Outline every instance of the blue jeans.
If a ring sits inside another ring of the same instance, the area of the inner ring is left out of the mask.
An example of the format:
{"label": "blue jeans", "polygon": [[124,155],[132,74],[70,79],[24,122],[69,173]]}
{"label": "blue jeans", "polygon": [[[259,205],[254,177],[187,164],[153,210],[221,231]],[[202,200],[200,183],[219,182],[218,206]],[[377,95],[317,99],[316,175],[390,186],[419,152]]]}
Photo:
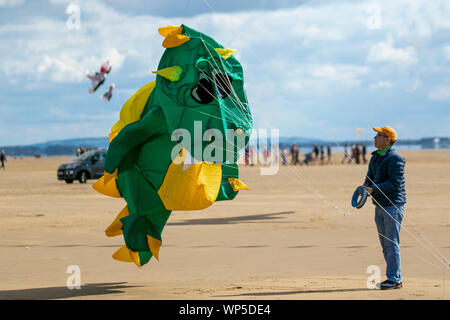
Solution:
{"label": "blue jeans", "polygon": [[404,205],[398,206],[389,206],[382,208],[378,206],[375,207],[375,219],[380,241],[383,251],[384,258],[386,262],[386,275],[388,280],[400,283],[402,282],[400,248],[399,244],[400,242],[400,229],[404,214]]}

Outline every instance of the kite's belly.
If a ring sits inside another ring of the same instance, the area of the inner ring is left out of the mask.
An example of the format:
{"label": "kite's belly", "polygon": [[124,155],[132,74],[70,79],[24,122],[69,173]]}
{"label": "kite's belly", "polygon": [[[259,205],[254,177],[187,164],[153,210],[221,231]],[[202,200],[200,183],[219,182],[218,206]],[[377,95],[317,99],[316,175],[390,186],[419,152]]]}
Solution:
{"label": "kite's belly", "polygon": [[158,193],[164,205],[167,210],[198,210],[206,208],[216,201],[220,189],[222,176],[222,169],[220,164],[207,163],[204,161],[192,164],[187,163],[186,158],[187,152],[183,147],[178,157],[173,160],[168,169]]}
{"label": "kite's belly", "polygon": [[[126,177],[126,184],[135,185],[136,181],[140,180],[140,186],[139,190],[133,190],[129,196],[124,191],[124,198],[128,198],[133,202],[143,199],[153,198],[153,191],[160,200],[166,210],[198,210],[207,208],[215,202],[219,193],[222,177],[222,169],[220,164],[207,163],[204,161],[192,164],[189,164],[189,153],[183,148],[179,155],[172,162],[172,154],[177,142],[171,141],[170,136],[167,134],[144,144],[138,152],[134,170],[130,170]],[[155,201],[151,201],[153,206],[155,205]],[[141,207],[146,205],[140,203]],[[136,178],[137,174],[141,178]]]}

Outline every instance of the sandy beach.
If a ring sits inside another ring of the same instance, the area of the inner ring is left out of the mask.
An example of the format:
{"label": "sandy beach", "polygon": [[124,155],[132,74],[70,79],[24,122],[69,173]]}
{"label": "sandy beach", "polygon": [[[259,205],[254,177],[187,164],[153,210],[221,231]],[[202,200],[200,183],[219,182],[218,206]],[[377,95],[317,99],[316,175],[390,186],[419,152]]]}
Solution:
{"label": "sandy beach", "polygon": [[[261,175],[259,167],[241,167],[240,178],[250,187],[250,191],[241,191],[235,200],[216,203],[206,210],[189,212],[173,212],[164,230],[159,262],[153,259],[140,270],[134,264],[115,261],[111,256],[123,243],[122,236],[111,238],[105,236],[104,231],[125,204],[125,200],[105,197],[92,189],[93,182],[67,184],[56,179],[57,166],[72,157],[52,157],[15,159],[9,156],[5,171],[0,170],[0,299],[299,299],[450,299],[450,269],[445,270],[441,257],[450,257],[450,178],[450,150],[399,151],[406,159],[406,187],[408,200],[401,235],[401,246],[404,287],[399,290],[382,291],[367,288],[369,266],[379,266],[383,282],[385,266],[374,221],[374,207],[369,200],[361,210],[353,209],[350,201],[354,189],[363,182],[368,165],[339,164],[342,154],[335,154],[335,164],[325,165],[281,167],[276,175]],[[81,289],[69,290],[66,285],[68,277],[67,268],[75,264],[81,269]]]}

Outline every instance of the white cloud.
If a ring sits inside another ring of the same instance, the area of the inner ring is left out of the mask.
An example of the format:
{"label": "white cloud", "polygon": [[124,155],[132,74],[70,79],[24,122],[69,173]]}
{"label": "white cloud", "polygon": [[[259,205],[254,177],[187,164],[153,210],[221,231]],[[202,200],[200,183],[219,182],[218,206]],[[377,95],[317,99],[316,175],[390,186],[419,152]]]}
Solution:
{"label": "white cloud", "polygon": [[119,53],[116,48],[105,49],[106,52],[101,57],[97,58],[89,56],[85,57],[81,57],[76,53],[65,51],[57,55],[56,54],[52,56],[48,55],[42,56],[42,59],[36,67],[35,71],[37,71],[38,79],[46,78],[52,82],[78,82],[85,79],[85,66],[97,63],[97,65],[94,70],[88,70],[91,71],[97,71],[100,67],[101,62],[109,60],[115,71],[120,69],[126,56]]}
{"label": "white cloud", "polygon": [[446,56],[447,59],[450,60],[450,46],[445,46],[444,48],[444,52]]}
{"label": "white cloud", "polygon": [[397,39],[402,38],[412,38],[418,40],[432,36],[437,30],[450,28],[450,21],[448,13],[450,10],[450,1],[444,0],[440,1],[418,0],[411,1],[407,0],[399,1],[377,1],[381,9],[381,31],[386,31]]}
{"label": "white cloud", "polygon": [[0,7],[13,7],[18,6],[23,4],[24,0],[0,0]]}
{"label": "white cloud", "polygon": [[315,67],[312,67],[310,73],[312,77],[318,78],[333,82],[345,86],[350,88],[359,86],[363,80],[361,78],[369,73],[369,68],[364,66],[350,65],[320,65]]}
{"label": "white cloud", "polygon": [[122,67],[125,57],[122,53],[121,55],[116,48],[110,48],[107,52],[105,56],[102,58],[105,60],[110,60],[108,61],[118,69]]}
{"label": "white cloud", "polygon": [[[66,25],[67,15],[58,19],[40,18],[21,25],[8,24],[0,27],[0,36],[10,34],[18,34],[22,36],[6,41],[0,45],[1,70],[11,79],[24,76],[33,81],[38,80],[52,82],[80,82],[85,80],[84,71],[97,69],[100,63],[109,56],[114,72],[120,69],[127,58],[135,64],[140,66],[139,70],[128,71],[128,76],[144,77],[152,75],[148,70],[154,70],[163,51],[161,45],[162,39],[157,32],[158,27],[171,24],[177,24],[177,19],[170,19],[148,16],[131,16],[118,11],[102,2],[84,1],[80,6],[81,14],[80,29],[69,30]],[[327,23],[316,24],[320,15],[334,16],[333,8],[318,9],[310,7],[262,12],[241,12],[230,14],[205,14],[188,18],[183,22],[214,37],[226,46],[239,48],[237,56],[244,52],[249,56],[257,56],[258,60],[263,61],[267,59],[266,55],[289,43],[293,45],[313,46],[317,43],[343,41],[346,36],[345,27],[335,26],[332,19],[324,19]],[[71,1],[51,0],[55,4],[65,4]],[[258,50],[262,46],[271,50]]]}
{"label": "white cloud", "polygon": [[[128,54],[132,55],[135,63],[150,68],[149,64],[153,65],[162,50],[151,50],[161,44],[161,39],[157,33],[157,21],[152,21],[152,17],[145,18],[128,16],[117,12],[100,2],[87,1],[83,3],[81,19],[81,28],[71,30],[67,28],[64,15],[60,20],[41,17],[32,19],[23,24],[8,24],[0,26],[0,37],[5,39],[0,42],[0,70],[11,80],[17,77],[25,77],[31,81],[41,81],[58,83],[63,82],[69,83],[85,81],[85,70],[95,71],[99,69],[101,63],[106,60],[110,61],[114,72],[120,70]],[[151,33],[142,32],[142,30],[152,30]],[[7,37],[12,34],[18,35],[15,37]]]}
{"label": "white cloud", "polygon": [[280,96],[280,98],[285,100],[301,98],[303,100],[311,98],[316,99],[320,99],[326,96],[331,96],[342,90],[348,90],[360,86],[364,79],[369,74],[370,68],[363,66],[348,64],[312,64],[299,61],[295,62],[289,60],[271,59],[252,69],[252,77],[247,77],[247,82],[246,87],[248,91],[248,96],[255,95],[262,97],[262,101],[267,101],[275,96]]}
{"label": "white cloud", "polygon": [[419,78],[414,78],[416,79],[413,79],[410,85],[407,89],[406,91],[411,93],[416,92],[416,91],[422,84],[422,83]]}
{"label": "white cloud", "polygon": [[117,92],[117,94],[120,94],[127,99],[134,95],[139,89],[140,88],[137,88],[133,89],[115,89],[115,92]]}
{"label": "white cloud", "polygon": [[313,71],[312,69],[311,75],[314,77],[327,78],[331,78],[336,76],[337,72],[335,68],[333,66],[329,65],[324,65],[326,66],[322,66],[316,67]]}
{"label": "white cloud", "polygon": [[432,100],[441,101],[450,101],[450,86],[436,86],[432,88],[428,95],[428,98]]}
{"label": "white cloud", "polygon": [[322,42],[331,41],[335,42],[342,41],[346,38],[346,34],[342,30],[329,28],[330,27],[319,27],[315,25],[307,26],[303,25],[303,26],[298,25],[292,30],[294,35],[299,36],[303,38],[302,44],[305,46],[310,46],[315,44],[318,42]]}
{"label": "white cloud", "polygon": [[369,52],[367,56],[366,61],[372,63],[377,63],[384,62],[397,64],[406,65],[416,64],[418,60],[416,54],[414,47],[410,46],[403,48],[394,48],[392,37],[386,41],[375,44],[370,47]]}
{"label": "white cloud", "polygon": [[380,81],[373,83],[370,84],[369,87],[370,90],[381,89],[386,89],[393,88],[393,83],[388,80],[384,80],[386,81]]}
{"label": "white cloud", "polygon": [[303,91],[304,87],[302,83],[298,81],[285,81],[282,86],[284,90],[285,90],[288,92],[299,92]]}
{"label": "white cloud", "polygon": [[53,4],[69,4],[73,2],[73,0],[50,0],[49,2]]}

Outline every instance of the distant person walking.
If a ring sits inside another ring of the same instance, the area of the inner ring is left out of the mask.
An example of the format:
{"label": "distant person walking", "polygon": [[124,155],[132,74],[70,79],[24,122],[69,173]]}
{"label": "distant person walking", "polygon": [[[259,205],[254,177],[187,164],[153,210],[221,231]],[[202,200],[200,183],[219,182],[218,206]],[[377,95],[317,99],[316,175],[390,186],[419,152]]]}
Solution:
{"label": "distant person walking", "polygon": [[290,149],[291,157],[291,162],[294,166],[295,165],[299,162],[299,157],[298,159],[299,152],[298,148],[296,144],[292,144]]}
{"label": "distant person walking", "polygon": [[367,162],[366,155],[367,151],[365,143],[363,143],[362,146],[362,159],[364,164],[368,163]]}
{"label": "distant person walking", "polygon": [[404,173],[405,163],[405,159],[396,152],[392,147],[397,139],[397,135],[393,128],[389,127],[375,127],[372,129],[378,133],[374,138],[374,144],[377,150],[373,152],[369,164],[367,175],[363,186],[371,196],[375,207],[375,220],[384,257],[386,264],[386,273],[387,279],[380,284],[380,289],[397,289],[402,287],[401,259],[400,252],[400,229],[405,210],[404,205],[406,202],[405,179]]}
{"label": "distant person walking", "polygon": [[314,158],[314,162],[316,162],[319,158],[319,149],[317,145],[314,145],[313,150],[314,156],[315,154]]}
{"label": "distant person walking", "polygon": [[359,144],[356,144],[354,148],[354,153],[353,153],[355,161],[355,162],[358,166],[360,163],[360,156],[361,152],[360,151]]}
{"label": "distant person walking", "polygon": [[0,156],[1,167],[4,171],[6,169],[5,166],[5,162],[7,162],[7,160],[6,155],[4,150],[2,150]]}
{"label": "distant person walking", "polygon": [[320,147],[320,164],[323,165],[324,163],[325,155],[324,151],[324,147],[322,144]]}
{"label": "distant person walking", "polygon": [[245,148],[244,162],[245,166],[248,166],[249,164],[250,150],[250,146],[248,143]]}
{"label": "distant person walking", "polygon": [[355,146],[352,144],[351,143],[350,150],[350,156],[348,162],[349,163],[351,163],[355,157],[355,151],[356,153]]}
{"label": "distant person walking", "polygon": [[331,149],[330,145],[327,145],[327,163],[330,163],[331,161]]}

